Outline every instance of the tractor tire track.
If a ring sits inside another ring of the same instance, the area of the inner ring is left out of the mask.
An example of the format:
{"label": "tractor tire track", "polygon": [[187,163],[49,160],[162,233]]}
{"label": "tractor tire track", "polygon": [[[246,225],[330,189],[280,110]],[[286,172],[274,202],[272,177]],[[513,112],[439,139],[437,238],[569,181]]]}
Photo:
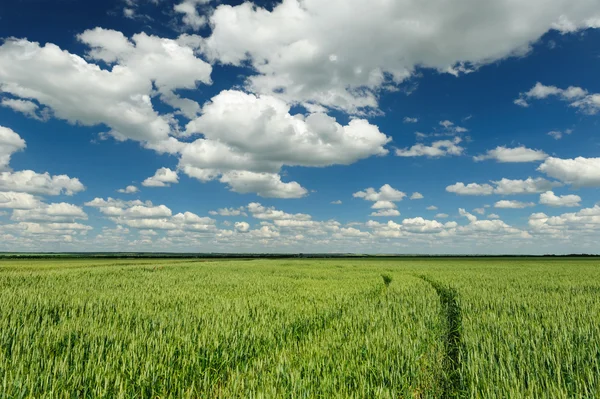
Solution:
{"label": "tractor tire track", "polygon": [[445,355],[443,361],[444,377],[442,382],[443,388],[443,398],[457,398],[462,397],[465,385],[461,378],[461,360],[467,355],[463,349],[464,345],[462,339],[462,316],[460,306],[458,302],[458,294],[455,288],[444,285],[424,275],[419,275],[418,277],[432,286],[438,295],[442,309],[444,320],[445,329],[443,338],[445,350]]}

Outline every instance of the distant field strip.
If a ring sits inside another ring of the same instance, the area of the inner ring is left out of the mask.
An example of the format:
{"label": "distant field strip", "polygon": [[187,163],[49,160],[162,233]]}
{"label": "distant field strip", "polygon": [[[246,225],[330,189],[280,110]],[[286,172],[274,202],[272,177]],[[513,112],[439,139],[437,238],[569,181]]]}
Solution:
{"label": "distant field strip", "polygon": [[369,259],[190,260],[186,259],[88,259],[0,260],[0,398],[479,398],[600,398],[600,262],[595,259]]}

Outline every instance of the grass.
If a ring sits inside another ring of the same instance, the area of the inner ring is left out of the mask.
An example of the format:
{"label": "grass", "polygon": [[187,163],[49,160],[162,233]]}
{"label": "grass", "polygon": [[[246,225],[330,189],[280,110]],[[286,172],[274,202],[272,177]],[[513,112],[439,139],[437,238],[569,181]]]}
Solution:
{"label": "grass", "polygon": [[0,398],[194,398],[198,397],[233,398],[438,398],[442,397],[579,398],[600,397],[600,262],[586,259],[367,259],[192,260],[32,259],[0,261]]}

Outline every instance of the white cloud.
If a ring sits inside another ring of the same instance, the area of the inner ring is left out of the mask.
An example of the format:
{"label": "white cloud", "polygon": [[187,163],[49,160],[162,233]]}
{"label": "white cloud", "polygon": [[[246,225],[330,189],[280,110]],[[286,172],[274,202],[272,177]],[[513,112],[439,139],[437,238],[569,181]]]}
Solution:
{"label": "white cloud", "polygon": [[7,98],[3,98],[0,105],[11,109],[16,112],[19,112],[31,118],[38,120],[44,120],[37,113],[39,106],[33,102],[28,100],[14,99]]}
{"label": "white cloud", "polygon": [[207,3],[211,0],[184,0],[184,1],[174,6],[173,8],[175,12],[183,14],[182,22],[189,27],[194,30],[198,30],[204,26],[207,21],[205,16],[199,14],[197,7],[198,5]]}
{"label": "white cloud", "polygon": [[571,129],[567,129],[563,132],[564,131],[551,131],[547,133],[550,136],[557,140],[561,139],[564,135],[569,135],[573,133],[573,130]]}
{"label": "white cloud", "polygon": [[512,209],[522,209],[528,207],[532,207],[536,204],[531,202],[527,203],[526,203],[514,200],[503,200],[496,202],[494,205],[495,208]]}
{"label": "white cloud", "polygon": [[131,41],[120,32],[98,28],[81,33],[77,38],[84,44],[90,47],[87,60],[100,60],[108,64],[112,69],[103,69],[79,56],[65,51],[50,43],[43,45],[23,39],[7,39],[0,47],[0,90],[22,99],[33,99],[51,109],[55,117],[88,126],[109,125],[111,135],[120,140],[130,139],[157,145],[167,139],[172,132],[173,119],[167,115],[159,115],[153,108],[151,97],[159,94],[167,104],[177,99],[174,89],[195,89],[197,82],[210,83],[211,66],[194,55],[194,50],[175,40],[161,38],[143,33],[134,35]]}
{"label": "white cloud", "polygon": [[420,143],[408,148],[400,149],[396,149],[395,154],[402,157],[414,157],[425,156],[434,158],[451,155],[457,156],[463,154],[464,148],[459,145],[462,140],[460,137],[456,137],[452,140],[442,140],[434,142],[429,146]]}
{"label": "white cloud", "polygon": [[542,178],[533,178],[529,177],[524,180],[513,180],[504,178],[499,181],[491,182],[497,186],[494,190],[494,194],[506,195],[523,194],[531,194],[543,192],[551,189],[555,187],[562,185],[557,182],[552,182]]}
{"label": "white cloud", "polygon": [[557,97],[561,100],[569,103],[569,106],[576,108],[586,114],[594,115],[600,110],[600,94],[591,94],[586,90],[579,87],[571,86],[566,89],[562,89],[555,86],[546,86],[539,82],[527,92],[521,93],[519,98],[515,100],[515,104],[525,107],[529,106],[527,100],[536,99],[545,99],[552,96]]}
{"label": "white cloud", "polygon": [[202,42],[202,49],[209,58],[226,64],[241,65],[248,62],[258,74],[249,78],[247,84],[253,91],[277,95],[289,101],[316,103],[353,112],[363,107],[377,107],[377,94],[381,89],[401,82],[410,77],[418,66],[455,74],[472,72],[478,66],[527,52],[530,45],[552,28],[565,32],[590,26],[599,12],[595,1],[577,0],[575,5],[570,0],[535,0],[525,3],[511,1],[485,2],[470,0],[450,3],[438,2],[434,5],[417,0],[401,3],[383,1],[376,4],[359,0],[333,0],[326,3],[316,0],[287,0],[277,5],[270,11],[248,2],[235,6],[219,5],[209,19],[213,34]]}
{"label": "white cloud", "polygon": [[281,177],[277,174],[269,173],[259,173],[244,171],[235,171],[223,174],[220,181],[227,184],[233,192],[242,194],[251,193],[255,193],[259,196],[266,198],[301,198],[309,194],[306,189],[296,182],[291,182],[287,183],[281,181]]}
{"label": "white cloud", "polygon": [[70,196],[85,190],[85,187],[78,178],[72,178],[66,175],[58,175],[52,176],[47,172],[42,174],[29,170],[14,172],[0,172],[0,190],[22,192],[34,194],[49,195],[56,195],[65,194]]}
{"label": "white cloud", "polygon": [[297,182],[283,183],[279,174],[284,165],[294,166],[319,167],[337,164],[347,165],[374,155],[385,155],[389,152],[383,147],[391,140],[375,126],[362,119],[352,119],[347,126],[340,125],[335,119],[319,112],[306,116],[299,114],[291,115],[289,105],[271,96],[258,96],[228,89],[217,95],[202,108],[202,115],[189,123],[186,129],[186,135],[202,134],[203,138],[182,146],[179,168],[190,176],[203,181],[218,179],[230,186],[233,191],[243,193],[255,192],[264,197],[296,198],[306,195],[307,191]]}
{"label": "white cloud", "polygon": [[416,123],[418,122],[418,118],[414,117],[404,117],[403,120],[404,123]]}
{"label": "white cloud", "polygon": [[336,201],[332,201],[331,204],[337,205],[341,205],[342,203],[342,201],[340,200],[334,200]]}
{"label": "white cloud", "polygon": [[424,197],[421,193],[417,192],[415,192],[411,195],[410,199],[412,200],[416,200],[423,199]]}
{"label": "white cloud", "polygon": [[392,209],[396,208],[396,206],[393,202],[385,200],[378,200],[373,204],[371,208],[374,209]]}
{"label": "white cloud", "polygon": [[373,212],[369,215],[376,217],[395,217],[400,216],[400,212],[396,209],[383,209],[385,210],[380,210],[376,212]]}
{"label": "white cloud", "polygon": [[549,176],[557,179],[567,184],[570,184],[576,187],[600,187],[600,158],[590,158],[578,157],[574,159],[563,159],[550,157],[538,167],[539,171]]}
{"label": "white cloud", "polygon": [[172,170],[164,167],[157,170],[154,176],[148,178],[143,181],[142,185],[146,187],[168,187],[172,184],[178,184],[179,180],[177,172]]}
{"label": "white cloud", "polygon": [[122,189],[116,190],[120,193],[127,194],[133,194],[139,192],[139,190],[136,186],[130,185]]}
{"label": "white cloud", "polygon": [[241,207],[239,208],[223,208],[219,209],[216,211],[211,211],[208,213],[212,215],[229,216],[239,216],[241,215],[246,216],[246,215],[245,211],[244,213],[245,207]]}
{"label": "white cloud", "polygon": [[246,222],[236,222],[234,226],[237,231],[243,233],[245,233],[249,231],[250,229],[250,225]]}
{"label": "white cloud", "polygon": [[39,207],[30,209],[15,209],[10,220],[22,222],[75,222],[75,220],[80,219],[87,220],[87,216],[81,207],[66,203],[55,203],[51,204],[40,204]]}
{"label": "white cloud", "polygon": [[509,148],[502,146],[500,146],[495,149],[490,150],[484,155],[476,156],[472,159],[476,161],[480,161],[492,159],[502,163],[509,163],[530,162],[541,161],[549,157],[546,153],[540,150],[534,150],[522,146],[514,148]]}
{"label": "white cloud", "polygon": [[[386,203],[390,203],[402,200],[406,195],[405,193],[395,189],[388,184],[384,184],[378,191],[373,188],[367,188],[366,190],[357,192],[352,195],[356,198],[361,198],[367,201],[370,201],[378,203],[382,206]],[[375,204],[373,207],[375,209],[383,209],[381,208],[375,208]],[[391,207],[396,207],[393,203]]]}
{"label": "white cloud", "polygon": [[25,141],[15,132],[11,129],[6,127],[0,126],[0,171],[7,170],[9,166],[11,156],[16,152],[23,150],[26,146]]}
{"label": "white cloud", "polygon": [[556,207],[576,207],[580,206],[581,197],[574,195],[565,195],[559,196],[555,195],[553,191],[547,191],[547,192],[540,194],[540,199],[539,203],[545,205]]}
{"label": "white cloud", "polygon": [[495,189],[491,185],[487,184],[483,184],[471,183],[466,185],[462,182],[458,182],[453,185],[447,186],[446,189],[447,192],[451,192],[460,195],[491,195]]}
{"label": "white cloud", "polygon": [[259,203],[250,203],[247,207],[248,210],[254,218],[265,220],[289,220],[308,221],[312,219],[310,215],[298,213],[299,214],[291,214],[278,210],[273,207],[268,208],[263,206]]}
{"label": "white cloud", "polygon": [[495,187],[489,184],[484,184],[472,183],[465,185],[462,181],[447,187],[446,191],[461,195],[488,195],[497,194],[502,195],[531,194],[540,193],[551,189],[562,184],[557,182],[552,182],[542,178],[532,178],[530,177],[524,180],[513,180],[504,178],[498,181],[491,182]]}
{"label": "white cloud", "polygon": [[466,226],[461,226],[457,228],[457,233],[463,235],[473,235],[480,240],[487,236],[502,236],[520,238],[532,238],[528,232],[513,227],[498,219],[492,220],[478,220],[478,218],[461,208],[459,211],[460,215],[467,218],[470,223]]}
{"label": "white cloud", "polygon": [[435,215],[436,218],[445,219],[443,218],[447,218],[450,216],[447,214],[443,213],[439,213]]}
{"label": "white cloud", "polygon": [[490,219],[500,219],[500,216],[496,214],[492,213],[493,214],[488,214],[487,218]]}
{"label": "white cloud", "polygon": [[430,206],[429,206],[426,208],[427,210],[434,211],[438,209],[436,206],[432,205]]}
{"label": "white cloud", "polygon": [[32,195],[27,193],[15,192],[0,192],[0,208],[17,209],[32,209],[37,208],[41,206],[40,200]]}
{"label": "white cloud", "polygon": [[473,213],[474,212],[478,214],[483,215],[485,214],[485,208],[477,208],[473,209]]}

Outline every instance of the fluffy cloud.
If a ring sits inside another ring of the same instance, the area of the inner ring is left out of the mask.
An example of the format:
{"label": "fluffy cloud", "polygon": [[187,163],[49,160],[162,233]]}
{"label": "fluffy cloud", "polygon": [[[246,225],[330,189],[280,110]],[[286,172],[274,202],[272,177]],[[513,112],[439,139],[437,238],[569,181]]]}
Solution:
{"label": "fluffy cloud", "polygon": [[33,209],[39,207],[41,203],[39,199],[30,194],[26,193],[16,192],[0,192],[0,208],[17,209]]}
{"label": "fluffy cloud", "polygon": [[580,206],[581,197],[574,195],[567,195],[557,196],[553,191],[548,191],[541,194],[539,203],[545,205],[556,207],[576,207]]}
{"label": "fluffy cloud", "polygon": [[401,215],[399,211],[396,209],[385,209],[374,212],[373,212],[369,215],[376,217],[396,217]]}
{"label": "fluffy cloud", "polygon": [[38,208],[28,209],[15,209],[10,220],[22,222],[75,222],[76,219],[81,219],[86,220],[87,216],[81,207],[66,203],[54,203],[49,205],[41,204]]}
{"label": "fluffy cloud", "polygon": [[464,235],[473,235],[481,239],[487,236],[503,236],[521,238],[531,238],[530,234],[527,232],[513,227],[498,219],[490,220],[480,220],[475,216],[467,212],[462,207],[459,211],[460,215],[467,218],[470,223],[466,226],[461,226],[457,228],[457,233]]}
{"label": "fluffy cloud", "polygon": [[116,190],[120,193],[127,194],[134,194],[138,192],[139,192],[139,190],[136,186],[130,185],[122,189]]}
{"label": "fluffy cloud", "polygon": [[433,4],[415,0],[400,3],[378,0],[374,3],[357,0],[334,0],[326,3],[316,0],[286,0],[269,10],[247,2],[236,6],[220,5],[209,18],[213,34],[202,42],[201,48],[211,60],[234,65],[250,64],[257,73],[248,79],[247,86],[256,92],[275,94],[289,101],[301,103],[316,103],[356,113],[362,107],[377,107],[377,92],[391,84],[399,84],[414,73],[416,65],[454,74],[467,73],[481,65],[528,51],[529,45],[551,29],[569,32],[590,26],[598,13],[595,1],[577,0],[575,5],[569,0],[534,0],[525,4],[506,0],[492,3],[482,3],[476,0],[462,0],[451,4],[439,1]]}
{"label": "fluffy cloud", "polygon": [[236,222],[234,226],[237,231],[243,233],[248,232],[250,229],[250,225],[246,222]]}
{"label": "fluffy cloud", "polygon": [[600,230],[600,206],[596,205],[591,208],[585,208],[575,213],[567,213],[557,216],[549,216],[543,213],[534,213],[529,218],[529,225],[534,232],[540,234],[544,234],[563,239],[573,239],[577,236],[588,235],[596,242],[598,233]]}
{"label": "fluffy cloud", "polygon": [[90,49],[87,55],[88,60],[98,60],[107,64],[112,68],[104,69],[77,55],[69,53],[50,43],[43,45],[23,39],[9,39],[0,46],[0,90],[22,99],[33,99],[51,109],[55,117],[88,126],[103,124],[109,126],[111,135],[120,140],[130,139],[154,144],[155,148],[173,132],[171,116],[161,116],[153,108],[151,97],[158,94],[163,101],[183,110],[182,101],[173,91],[177,89],[194,89],[197,82],[210,83],[211,66],[194,55],[194,50],[178,41],[151,36],[144,33],[135,34],[130,41],[120,32],[97,28],[82,33],[77,38]]}
{"label": "fluffy cloud", "polygon": [[513,180],[504,178],[498,181],[491,182],[496,186],[494,190],[495,194],[505,195],[528,194],[540,193],[561,185],[559,182],[552,182],[542,178],[533,178],[529,177],[523,181],[517,179]]}
{"label": "fluffy cloud", "polygon": [[494,205],[495,208],[512,209],[522,209],[528,207],[532,207],[536,205],[532,202],[526,203],[514,200],[502,200],[497,202]]}
{"label": "fluffy cloud", "polygon": [[149,201],[143,202],[138,200],[130,201],[126,201],[110,198],[106,199],[100,198],[96,198],[84,205],[97,208],[105,216],[117,224],[142,230],[164,230],[168,231],[172,234],[184,234],[184,232],[196,232],[200,233],[216,231],[216,221],[209,217],[201,217],[193,213],[189,212],[180,213],[173,215],[171,209],[164,205],[155,206]]}
{"label": "fluffy cloud", "polygon": [[278,174],[270,173],[259,173],[244,171],[236,171],[225,173],[220,179],[220,181],[227,184],[233,192],[244,194],[249,193],[255,193],[259,196],[267,198],[301,198],[309,193],[306,189],[296,182],[282,182],[281,178]]}
{"label": "fluffy cloud", "polygon": [[453,185],[447,186],[445,191],[461,195],[491,195],[495,189],[491,185],[487,184],[483,184],[471,183],[466,185],[462,182],[458,182]]}
{"label": "fluffy cloud", "polygon": [[13,99],[5,98],[0,102],[0,106],[6,107],[11,109],[16,112],[19,112],[31,118],[38,120],[43,120],[44,118],[40,117],[37,113],[39,106],[33,102],[28,100]]}
{"label": "fluffy cloud", "polygon": [[248,210],[254,218],[265,220],[287,220],[308,221],[312,219],[310,215],[298,213],[299,214],[291,214],[278,210],[273,207],[265,207],[258,203],[250,203],[247,207]]}
{"label": "fluffy cloud", "polygon": [[480,161],[492,159],[502,163],[511,163],[530,162],[541,161],[549,157],[546,153],[540,150],[534,150],[522,146],[514,148],[509,148],[502,146],[500,146],[492,150],[490,150],[484,155],[480,155],[473,158],[476,161]]}
{"label": "fluffy cloud", "polygon": [[453,155],[457,156],[463,154],[464,148],[459,145],[462,141],[461,137],[456,137],[452,140],[442,140],[434,142],[429,146],[420,143],[408,148],[400,149],[396,149],[395,154],[402,157],[417,157],[421,156],[434,157],[432,158]]}
{"label": "fluffy cloud", "polygon": [[336,201],[332,201],[331,204],[337,205],[341,205],[342,203],[342,201],[340,200],[334,200]]}
{"label": "fluffy cloud", "polygon": [[578,157],[574,159],[563,159],[550,157],[538,167],[539,171],[549,176],[557,179],[567,184],[570,184],[576,187],[596,187],[600,186],[600,158],[590,158]]}
{"label": "fluffy cloud", "polygon": [[[401,191],[397,190],[388,184],[384,184],[378,191],[372,187],[370,187],[363,191],[359,191],[351,195],[355,198],[361,198],[366,201],[379,202],[381,206],[377,208],[373,205],[373,209],[382,209],[385,201],[390,203],[402,200],[407,195]],[[396,207],[392,203],[392,207]]]}
{"label": "fluffy cloud", "polygon": [[146,187],[168,187],[172,184],[177,184],[179,181],[178,175],[176,171],[172,171],[171,169],[163,167],[157,170],[154,176],[148,178],[143,181],[142,185]]}
{"label": "fluffy cloud", "polygon": [[393,202],[385,200],[379,200],[374,203],[371,208],[374,209],[392,209],[396,208],[396,204],[393,203]]}
{"label": "fluffy cloud", "polygon": [[415,192],[411,195],[410,199],[412,200],[416,200],[423,199],[424,197],[421,193],[417,192]]}
{"label": "fluffy cloud", "polygon": [[179,168],[188,175],[202,181],[218,180],[229,185],[232,191],[243,193],[254,192],[264,197],[297,198],[307,195],[307,190],[295,182],[282,182],[279,173],[283,165],[314,167],[322,167],[336,164],[347,165],[374,155],[385,155],[388,151],[383,147],[391,140],[375,126],[362,119],[353,119],[344,127],[333,118],[321,113],[314,113],[307,116],[290,114],[290,106],[282,101],[271,96],[258,96],[228,89],[217,95],[202,108],[202,115],[189,123],[186,128],[186,135],[202,134],[204,136],[182,147]]}
{"label": "fluffy cloud", "polygon": [[175,12],[183,14],[182,21],[185,25],[189,26],[192,30],[198,30],[204,26],[207,21],[205,16],[199,14],[197,7],[198,5],[207,3],[211,0],[184,0],[184,1],[174,6],[173,9]]}
{"label": "fluffy cloud", "polygon": [[85,190],[85,186],[80,182],[78,178],[72,178],[66,175],[60,175],[52,176],[47,172],[42,174],[29,170],[14,172],[0,172],[0,190],[7,191],[13,191],[45,195],[58,195],[62,194],[71,195]]}
{"label": "fluffy cloud", "polygon": [[436,206],[432,205],[430,206],[429,206],[425,209],[432,211],[439,209]]}
{"label": "fluffy cloud", "polygon": [[223,216],[239,216],[241,215],[246,216],[246,215],[245,211],[244,213],[245,207],[242,207],[238,208],[223,208],[219,209],[216,211],[209,211],[209,214],[214,216],[218,215]]}
{"label": "fluffy cloud", "polygon": [[418,122],[418,118],[408,117],[404,117],[403,120],[404,123],[416,123]]}
{"label": "fluffy cloud", "polygon": [[539,82],[527,92],[521,93],[519,98],[514,103],[523,107],[528,107],[529,103],[528,100],[535,99],[545,99],[549,97],[557,97],[563,101],[568,102],[570,106],[576,108],[584,113],[592,115],[600,111],[600,94],[589,94],[588,91],[579,87],[571,86],[566,89],[562,89],[555,86],[546,86]]}
{"label": "fluffy cloud", "polygon": [[26,146],[25,142],[17,133],[10,129],[6,127],[0,126],[0,171],[7,170],[10,162],[10,159],[13,153],[23,150]]}
{"label": "fluffy cloud", "polygon": [[489,184],[485,184],[471,183],[466,185],[462,182],[446,187],[446,191],[461,195],[490,195],[495,194],[504,195],[529,194],[540,193],[561,185],[559,182],[552,182],[542,178],[532,178],[530,177],[524,180],[513,180],[504,178],[498,181],[491,182],[495,187]]}

